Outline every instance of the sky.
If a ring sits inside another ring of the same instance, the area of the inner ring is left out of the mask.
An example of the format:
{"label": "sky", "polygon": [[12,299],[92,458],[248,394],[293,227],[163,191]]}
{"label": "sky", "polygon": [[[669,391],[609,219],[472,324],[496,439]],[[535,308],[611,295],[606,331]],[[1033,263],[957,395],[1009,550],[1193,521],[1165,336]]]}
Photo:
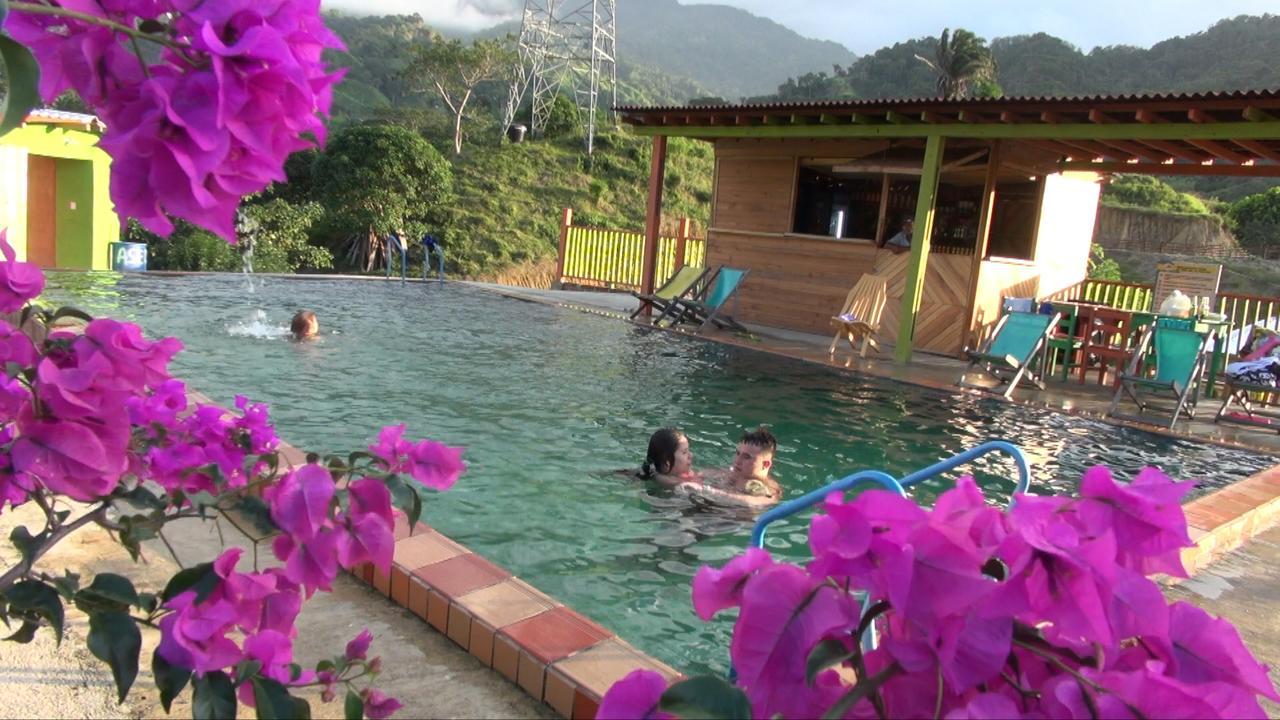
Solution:
{"label": "sky", "polygon": [[[1060,37],[1087,51],[1096,46],[1122,44],[1147,47],[1166,38],[1202,31],[1218,20],[1242,14],[1280,13],[1278,0],[1020,0],[826,0],[719,0],[713,4],[681,0],[681,4],[712,4],[731,5],[771,19],[808,37],[837,41],[861,55],[905,39],[939,34],[943,27],[964,27],[986,38],[1045,32]],[[419,13],[428,24],[446,29],[476,30],[518,17],[524,5],[524,0],[324,0],[325,7],[363,13]],[[648,0],[616,0],[620,3]],[[558,0],[565,4],[579,0]]]}

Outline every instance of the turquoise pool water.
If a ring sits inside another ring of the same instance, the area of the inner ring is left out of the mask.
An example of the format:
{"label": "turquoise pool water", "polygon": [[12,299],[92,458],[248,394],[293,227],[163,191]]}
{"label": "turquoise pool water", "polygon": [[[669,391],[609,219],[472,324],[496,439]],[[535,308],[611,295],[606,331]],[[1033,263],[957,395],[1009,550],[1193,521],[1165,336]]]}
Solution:
{"label": "turquoise pool water", "polygon": [[[430,437],[466,447],[470,473],[427,507],[424,520],[615,631],[645,651],[687,672],[725,668],[731,619],[702,624],[689,606],[689,580],[701,564],[720,564],[746,545],[752,516],[690,504],[609,471],[639,465],[650,431],[665,424],[688,431],[698,466],[726,465],[741,430],[768,422],[781,441],[776,474],[791,498],[855,470],[875,467],[900,476],[989,438],[1006,438],[1024,447],[1032,464],[1034,491],[1071,491],[1084,468],[1102,460],[1126,476],[1151,463],[1180,478],[1201,480],[1204,488],[1221,485],[1273,464],[1269,457],[1177,440],[987,399],[859,377],[758,352],[649,332],[614,319],[507,299],[464,285],[402,285],[397,282],[258,279],[253,293],[235,276],[180,277],[53,274],[45,301],[73,301],[88,311],[137,321],[150,335],[175,334],[187,345],[173,371],[218,401],[228,403],[238,391],[270,404],[281,436],[308,450],[345,452],[368,445],[380,426],[404,421],[412,437]],[[297,345],[281,338],[293,312],[303,307],[319,313],[321,340]],[[781,555],[804,556],[806,523],[794,522],[770,531],[770,548]],[[977,467],[981,482],[995,494],[1012,489],[1012,464],[993,459]],[[927,503],[943,485],[917,488],[916,499]]]}

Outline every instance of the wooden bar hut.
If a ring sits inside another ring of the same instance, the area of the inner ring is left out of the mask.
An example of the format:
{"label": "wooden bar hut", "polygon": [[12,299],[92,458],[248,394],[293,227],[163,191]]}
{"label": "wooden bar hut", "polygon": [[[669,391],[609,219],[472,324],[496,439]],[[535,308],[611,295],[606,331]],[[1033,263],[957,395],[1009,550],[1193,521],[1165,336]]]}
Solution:
{"label": "wooden bar hut", "polygon": [[[740,319],[763,325],[824,334],[846,292],[864,272],[888,276],[890,291],[880,334],[901,362],[909,361],[914,349],[953,356],[979,340],[997,319],[1002,296],[1043,297],[1068,289],[1085,278],[1102,177],[1108,173],[1280,176],[1280,91],[1068,98],[915,99],[676,107],[620,107],[620,117],[638,133],[654,137],[646,236],[645,291],[652,289],[667,136],[699,138],[715,145],[715,180],[708,232],[707,263],[751,268],[752,273],[740,292]],[[909,218],[915,221],[910,253],[895,254],[879,246]]]}

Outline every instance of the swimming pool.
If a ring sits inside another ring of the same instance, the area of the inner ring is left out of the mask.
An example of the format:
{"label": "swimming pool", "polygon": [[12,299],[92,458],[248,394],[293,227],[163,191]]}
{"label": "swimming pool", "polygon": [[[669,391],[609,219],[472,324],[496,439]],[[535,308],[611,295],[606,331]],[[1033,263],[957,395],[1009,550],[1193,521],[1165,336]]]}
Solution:
{"label": "swimming pool", "polygon": [[[618,633],[648,653],[686,672],[725,668],[731,620],[703,624],[689,603],[689,580],[700,564],[721,563],[745,546],[752,520],[740,512],[709,510],[609,472],[639,465],[650,431],[666,424],[688,431],[698,466],[725,465],[741,430],[768,422],[781,440],[776,473],[791,498],[856,469],[879,468],[899,476],[989,438],[1002,437],[1023,446],[1032,464],[1033,491],[1073,490],[1083,468],[1103,460],[1128,476],[1146,464],[1158,464],[1172,475],[1222,485],[1274,463],[1267,456],[1203,445],[965,394],[952,394],[853,375],[767,354],[646,330],[609,318],[503,298],[468,286],[368,281],[261,279],[250,296],[242,277],[154,275],[50,274],[45,302],[72,301],[89,311],[137,321],[150,335],[175,334],[187,344],[172,371],[216,400],[227,404],[238,391],[270,404],[281,436],[308,450],[345,452],[368,444],[380,426],[405,421],[411,434],[465,446],[470,470],[454,489],[428,504],[424,520]],[[281,340],[291,314],[301,307],[317,311],[323,335],[318,342],[297,344]],[[782,555],[804,556],[806,522],[798,521],[770,529],[769,548]],[[985,485],[1002,494],[1012,489],[1012,465],[994,458],[977,468]],[[916,499],[927,503],[943,486],[935,484],[916,489]]]}

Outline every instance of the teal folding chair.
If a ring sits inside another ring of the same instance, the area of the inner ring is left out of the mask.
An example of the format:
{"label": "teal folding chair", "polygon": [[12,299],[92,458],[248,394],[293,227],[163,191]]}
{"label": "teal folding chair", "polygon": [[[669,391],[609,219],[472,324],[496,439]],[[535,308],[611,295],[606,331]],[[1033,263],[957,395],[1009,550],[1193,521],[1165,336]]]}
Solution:
{"label": "teal folding chair", "polygon": [[[1196,332],[1194,321],[1172,318],[1158,318],[1144,333],[1130,361],[1128,369],[1121,374],[1119,383],[1108,412],[1109,416],[1172,428],[1184,410],[1188,417],[1194,417],[1199,387],[1211,334],[1206,332]],[[1146,414],[1151,405],[1144,393],[1152,395],[1171,395],[1175,402],[1171,418],[1166,422]],[[1121,402],[1126,396],[1137,405],[1139,414],[1126,414],[1117,412]],[[1148,375],[1146,357],[1154,353],[1154,374]]]}
{"label": "teal folding chair", "polygon": [[666,318],[669,328],[684,323],[697,324],[699,333],[709,325],[714,325],[718,328],[749,332],[747,328],[736,321],[724,310],[730,299],[734,298],[738,290],[750,271],[746,269],[740,269],[722,266],[702,284],[701,292],[690,298],[675,298],[654,324],[659,324]]}
{"label": "teal folding chair", "polygon": [[[957,382],[958,386],[990,392],[997,392],[1002,385],[1008,386],[998,393],[1008,399],[1024,376],[1040,389],[1044,389],[1044,382],[1034,368],[1041,367],[1040,357],[1047,346],[1049,336],[1060,320],[1061,313],[1044,314],[1031,312],[1009,311],[1001,317],[985,347],[978,351],[969,351],[970,367]],[[975,369],[980,370],[997,381],[996,387],[968,382],[965,377]]]}

